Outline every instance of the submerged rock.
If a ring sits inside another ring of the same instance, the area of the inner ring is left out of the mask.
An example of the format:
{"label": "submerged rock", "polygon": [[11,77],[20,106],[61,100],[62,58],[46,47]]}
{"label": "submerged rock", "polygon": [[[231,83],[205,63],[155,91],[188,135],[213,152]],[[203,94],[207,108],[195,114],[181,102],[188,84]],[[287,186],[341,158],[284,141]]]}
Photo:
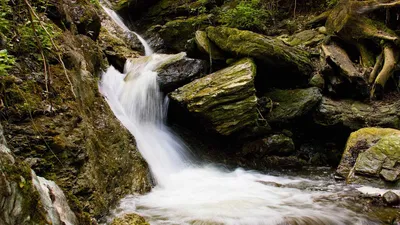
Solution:
{"label": "submerged rock", "polygon": [[400,128],[400,102],[373,102],[368,104],[353,100],[334,100],[324,96],[314,115],[314,121],[318,124],[325,126],[343,126],[355,130],[365,127],[374,126],[396,128]]}
{"label": "submerged rock", "polygon": [[189,112],[202,121],[212,130],[224,136],[230,135],[248,127],[254,126],[257,120],[257,108],[256,110],[257,99],[254,86],[254,77],[256,73],[256,67],[254,63],[251,59],[247,58],[241,60],[226,68],[196,80],[176,90],[169,95],[171,99],[186,108]]}
{"label": "submerged rock", "polygon": [[222,27],[208,27],[206,30],[208,37],[222,50],[237,56],[248,57],[252,57],[263,62],[268,66],[274,68],[278,68],[282,71],[297,74],[301,74],[307,77],[310,75],[313,69],[309,53],[298,48],[289,46],[285,44],[280,40],[258,34],[250,31],[240,30],[234,28]]}
{"label": "submerged rock", "polygon": [[146,220],[142,217],[136,214],[128,214],[126,215],[122,216],[124,217],[114,219],[111,225],[149,225],[149,223],[145,221]]}
{"label": "submerged rock", "polygon": [[385,203],[390,206],[392,206],[400,204],[400,197],[398,195],[391,191],[386,192],[382,197],[384,202]]}
{"label": "submerged rock", "polygon": [[363,128],[351,134],[347,142],[346,147],[339,165],[337,171],[338,174],[346,179],[348,183],[373,184],[383,186],[387,185],[392,186],[400,186],[400,167],[398,167],[400,160],[400,131],[398,130],[387,128]]}
{"label": "submerged rock", "polygon": [[316,105],[322,99],[322,95],[318,88],[308,88],[306,89],[284,90],[276,90],[269,92],[265,94],[276,106],[272,107],[269,112],[266,116],[267,121],[271,123],[286,123],[292,120],[303,116],[309,113]]}

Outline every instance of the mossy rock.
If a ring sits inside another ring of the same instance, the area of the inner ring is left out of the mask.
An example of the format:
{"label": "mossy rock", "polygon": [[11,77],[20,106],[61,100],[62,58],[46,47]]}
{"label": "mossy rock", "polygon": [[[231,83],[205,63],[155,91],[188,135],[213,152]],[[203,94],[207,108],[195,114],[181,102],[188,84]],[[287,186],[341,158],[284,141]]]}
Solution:
{"label": "mossy rock", "polygon": [[232,28],[222,27],[209,27],[206,29],[207,35],[211,41],[215,43],[218,47],[227,52],[236,56],[249,57],[259,60],[272,68],[279,68],[282,73],[288,72],[289,73],[300,74],[308,78],[313,70],[313,68],[309,53],[299,48],[289,46],[285,44],[280,40],[275,38],[269,37],[249,31]]}
{"label": "mossy rock", "polygon": [[374,184],[375,185],[392,187],[394,185],[398,185],[400,178],[400,170],[397,166],[400,161],[400,130],[385,128],[364,128],[352,133],[348,140],[340,163],[337,169],[337,173],[341,176],[346,179],[348,183]]}
{"label": "mossy rock", "polygon": [[211,59],[218,60],[223,60],[227,57],[225,57],[223,52],[213,43],[211,42],[207,36],[207,33],[203,31],[196,31],[195,36],[195,41],[197,46],[200,51],[201,52],[207,54]]}
{"label": "mossy rock", "polygon": [[291,46],[305,46],[314,47],[318,44],[324,40],[325,36],[319,32],[314,30],[305,30],[290,36],[284,36],[278,37],[282,40],[287,44]]}
{"label": "mossy rock", "polygon": [[240,154],[245,157],[260,158],[273,155],[278,156],[288,156],[295,152],[295,146],[293,140],[289,137],[282,134],[276,134],[246,144],[244,145]]}
{"label": "mossy rock", "polygon": [[[266,93],[265,96],[271,100],[274,106],[271,108],[269,108],[270,112],[266,116],[267,121],[270,123],[287,123],[295,119],[306,115],[312,111],[315,107],[322,99],[322,95],[318,88],[308,88],[306,89],[282,90],[276,90]],[[269,105],[265,107],[271,107]]]}
{"label": "mossy rock", "polygon": [[184,107],[192,114],[204,122],[208,128],[222,135],[230,135],[248,127],[254,126],[257,120],[257,109],[256,111],[257,97],[255,96],[254,77],[256,73],[256,67],[252,59],[245,58],[226,68],[196,80],[176,90],[169,95],[171,99]]}
{"label": "mossy rock", "polygon": [[126,215],[122,216],[124,217],[114,219],[111,225],[149,225],[149,223],[145,221],[146,220],[142,217],[136,214],[128,214]]}
{"label": "mossy rock", "polygon": [[159,35],[163,39],[165,47],[174,51],[182,52],[186,50],[187,41],[195,37],[195,32],[199,29],[204,29],[210,25],[209,20],[211,15],[205,14],[200,15],[186,18],[179,18],[168,22],[161,26],[154,26],[147,31],[147,36],[155,34]]}
{"label": "mossy rock", "polygon": [[381,127],[400,128],[400,103],[397,101],[373,102],[369,103],[364,103],[359,101],[346,99],[347,100],[334,100],[327,97],[323,97],[313,116],[316,123],[326,127],[341,126],[352,130],[356,130],[365,127],[376,126]]}

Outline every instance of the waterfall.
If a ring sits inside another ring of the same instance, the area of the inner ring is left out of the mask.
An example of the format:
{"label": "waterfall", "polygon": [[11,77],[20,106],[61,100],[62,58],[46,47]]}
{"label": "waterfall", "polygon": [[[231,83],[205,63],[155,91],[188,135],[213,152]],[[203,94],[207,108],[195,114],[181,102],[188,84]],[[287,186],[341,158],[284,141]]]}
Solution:
{"label": "waterfall", "polygon": [[[156,67],[169,59],[168,55],[152,54],[134,62],[127,61],[123,74],[111,67],[103,74],[99,87],[115,115],[136,139],[138,149],[149,165],[157,184],[150,193],[142,196],[128,196],[121,201],[119,208],[115,211],[116,215],[135,212],[144,216],[153,224],[205,224],[248,225],[259,224],[272,225],[295,224],[336,225],[355,224],[379,224],[370,221],[362,216],[351,210],[344,208],[345,202],[339,208],[340,195],[339,191],[345,188],[327,180],[311,180],[302,178],[273,176],[240,169],[232,171],[227,171],[211,166],[203,166],[195,165],[189,156],[187,147],[169,129],[165,124],[165,115],[167,104],[163,99],[157,83]],[[115,16],[116,23],[120,23],[121,28],[127,28],[119,17]]]}
{"label": "waterfall", "polygon": [[163,96],[159,89],[156,79],[157,73],[153,71],[158,65],[169,58],[162,55],[152,54],[144,63],[134,64],[128,61],[125,66],[124,75],[111,66],[102,77],[100,85],[100,91],[105,97],[114,113],[127,129],[132,133],[136,140],[137,146],[143,157],[148,163],[157,183],[163,185],[170,175],[183,170],[190,161],[185,150],[184,144],[170,132],[168,127],[165,124],[165,118],[166,110],[164,109]]}
{"label": "waterfall", "polygon": [[153,52],[153,51],[149,45],[140,35],[135,32],[131,31],[125,24],[122,19],[116,12],[101,4],[101,6],[106,13],[128,36],[132,35],[132,34],[137,36],[137,37],[143,46],[145,50],[145,55],[148,56],[154,53]]}

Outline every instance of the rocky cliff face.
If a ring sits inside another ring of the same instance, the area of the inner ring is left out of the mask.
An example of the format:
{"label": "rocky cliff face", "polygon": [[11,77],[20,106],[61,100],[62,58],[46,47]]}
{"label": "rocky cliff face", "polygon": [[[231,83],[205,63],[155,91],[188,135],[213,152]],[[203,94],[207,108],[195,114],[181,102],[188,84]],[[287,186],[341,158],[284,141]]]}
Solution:
{"label": "rocky cliff face", "polygon": [[[102,29],[102,37],[109,35],[106,31],[107,27],[100,28],[99,14],[103,13],[100,7],[83,1],[72,4],[68,1],[56,1],[44,12],[36,12],[42,19],[50,34],[39,33],[39,38],[47,38],[50,50],[44,49],[45,65],[40,53],[20,50],[33,39],[22,39],[18,42],[6,35],[9,52],[17,57],[15,64],[8,74],[0,78],[1,113],[3,118],[1,122],[4,128],[4,135],[9,148],[18,160],[24,161],[24,168],[29,172],[29,165],[38,175],[55,181],[65,193],[67,199],[78,218],[78,222],[73,222],[69,224],[89,224],[92,217],[101,217],[124,195],[134,193],[143,193],[149,190],[150,185],[147,165],[141,157],[136,148],[134,139],[114,116],[98,90],[99,77],[108,64],[104,52],[105,48],[97,39]],[[15,6],[10,1],[11,11],[15,14],[20,13],[21,17],[14,20],[28,20],[29,17],[22,18],[28,12]],[[20,32],[30,32],[35,35],[30,27],[21,27],[20,23],[9,24]],[[43,180],[39,178],[34,180],[40,187]],[[16,176],[26,170],[22,169],[11,175]],[[41,25],[36,23],[36,32],[40,32]],[[27,171],[25,180],[29,180],[30,175]],[[30,201],[33,205],[38,199]]]}

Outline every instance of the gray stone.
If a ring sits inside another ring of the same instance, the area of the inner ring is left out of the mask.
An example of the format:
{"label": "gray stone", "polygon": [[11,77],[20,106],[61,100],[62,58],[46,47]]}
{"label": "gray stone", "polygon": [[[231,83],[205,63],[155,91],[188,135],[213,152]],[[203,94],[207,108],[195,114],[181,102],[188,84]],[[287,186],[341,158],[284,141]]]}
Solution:
{"label": "gray stone", "polygon": [[398,195],[391,191],[386,192],[382,197],[383,197],[384,204],[385,203],[390,206],[398,205],[400,202],[400,197]]}

